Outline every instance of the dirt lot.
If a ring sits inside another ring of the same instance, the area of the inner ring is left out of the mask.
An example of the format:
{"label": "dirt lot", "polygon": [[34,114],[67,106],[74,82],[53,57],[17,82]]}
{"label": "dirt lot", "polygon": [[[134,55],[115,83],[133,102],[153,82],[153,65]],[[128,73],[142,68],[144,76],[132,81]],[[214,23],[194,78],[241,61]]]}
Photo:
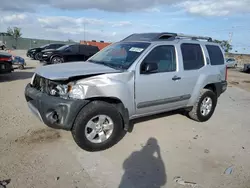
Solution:
{"label": "dirt lot", "polygon": [[[38,62],[27,59],[28,67],[23,71],[16,70],[13,74],[0,76],[0,176],[0,188],[2,180],[11,179],[6,188],[45,188],[49,187],[82,188],[124,188],[143,187],[154,188],[165,187],[172,188],[192,187],[187,185],[183,186],[173,181],[177,175],[187,181],[197,183],[197,187],[208,188],[250,188],[250,165],[249,161],[250,151],[250,118],[249,114],[250,102],[250,90],[249,86],[250,74],[244,74],[230,69],[229,74],[230,87],[221,97],[214,115],[211,120],[205,123],[197,123],[179,114],[165,114],[140,120],[136,123],[132,132],[127,134],[122,141],[112,148],[104,152],[90,153],[83,151],[77,147],[72,138],[70,132],[49,129],[36,119],[29,111],[24,98],[24,87],[29,82],[35,67],[39,66]],[[232,174],[223,174],[228,167],[232,167]],[[159,151],[161,155],[154,154]],[[158,183],[153,186],[153,181]],[[24,52],[15,52],[19,54]]]}

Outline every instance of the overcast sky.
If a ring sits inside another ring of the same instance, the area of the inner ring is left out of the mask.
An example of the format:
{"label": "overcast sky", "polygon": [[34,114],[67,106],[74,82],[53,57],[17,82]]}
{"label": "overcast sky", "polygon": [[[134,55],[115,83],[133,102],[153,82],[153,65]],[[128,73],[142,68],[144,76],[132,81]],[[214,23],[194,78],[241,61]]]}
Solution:
{"label": "overcast sky", "polygon": [[10,0],[1,0],[0,11],[0,31],[6,31],[8,26],[17,26],[22,28],[23,37],[37,38],[55,40],[63,40],[72,39],[78,41],[84,39],[84,24],[85,26],[86,40],[102,40],[114,42],[123,38],[132,33],[139,32],[174,32],[198,35],[206,35],[221,40],[229,40],[229,32],[233,32],[232,42],[234,49],[244,53],[250,53],[250,0]]}

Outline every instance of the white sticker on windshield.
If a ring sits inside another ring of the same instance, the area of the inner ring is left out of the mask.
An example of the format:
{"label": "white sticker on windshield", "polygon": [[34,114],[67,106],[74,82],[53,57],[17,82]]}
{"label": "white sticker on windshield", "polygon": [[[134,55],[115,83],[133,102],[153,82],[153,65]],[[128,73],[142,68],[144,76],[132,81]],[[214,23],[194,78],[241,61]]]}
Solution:
{"label": "white sticker on windshield", "polygon": [[136,52],[140,53],[141,52],[145,49],[142,48],[133,47],[129,49],[129,51]]}

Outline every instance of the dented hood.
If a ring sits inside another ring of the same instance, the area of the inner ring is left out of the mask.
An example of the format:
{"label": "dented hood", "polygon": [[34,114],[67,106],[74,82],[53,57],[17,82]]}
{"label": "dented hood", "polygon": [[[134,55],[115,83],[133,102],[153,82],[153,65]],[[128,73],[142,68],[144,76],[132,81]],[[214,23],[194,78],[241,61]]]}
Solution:
{"label": "dented hood", "polygon": [[66,80],[73,77],[81,76],[94,75],[98,74],[113,73],[120,72],[122,71],[118,70],[103,65],[87,62],[72,62],[70,63],[66,63],[51,65],[41,67],[36,70],[36,73],[45,78],[52,80]]}

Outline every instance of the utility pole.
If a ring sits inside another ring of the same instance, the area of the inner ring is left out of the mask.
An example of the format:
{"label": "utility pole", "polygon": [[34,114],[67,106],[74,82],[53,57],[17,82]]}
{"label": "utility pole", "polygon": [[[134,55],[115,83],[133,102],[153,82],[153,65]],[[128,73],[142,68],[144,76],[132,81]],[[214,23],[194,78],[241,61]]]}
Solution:
{"label": "utility pole", "polygon": [[84,42],[86,45],[86,24],[84,20]]}
{"label": "utility pole", "polygon": [[[233,31],[231,32],[229,32],[229,43],[232,44]],[[234,28],[233,26],[232,28]]]}

